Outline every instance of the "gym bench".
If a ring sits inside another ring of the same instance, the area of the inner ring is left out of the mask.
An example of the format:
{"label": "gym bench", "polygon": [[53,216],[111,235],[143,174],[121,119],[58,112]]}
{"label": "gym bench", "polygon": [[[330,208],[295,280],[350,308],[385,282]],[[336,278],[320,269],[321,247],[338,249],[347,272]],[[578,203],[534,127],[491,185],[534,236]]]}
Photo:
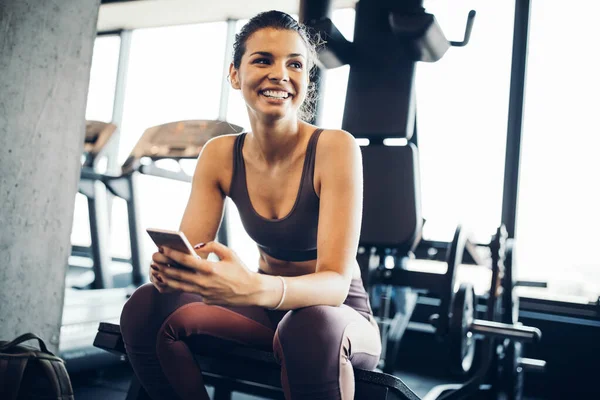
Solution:
{"label": "gym bench", "polygon": [[[206,384],[215,387],[214,400],[230,400],[233,391],[238,391],[271,399],[284,399],[280,378],[280,367],[275,360],[273,353],[240,346],[221,348],[216,352],[205,349],[195,349],[190,342],[190,347],[201,370]],[[418,396],[412,391],[397,377],[379,372],[363,370],[355,368],[355,400],[419,400]],[[94,341],[94,346],[106,350],[122,357],[126,355],[119,325],[107,323],[100,323],[96,337]],[[145,400],[150,398],[134,375],[127,396],[127,400]]]}

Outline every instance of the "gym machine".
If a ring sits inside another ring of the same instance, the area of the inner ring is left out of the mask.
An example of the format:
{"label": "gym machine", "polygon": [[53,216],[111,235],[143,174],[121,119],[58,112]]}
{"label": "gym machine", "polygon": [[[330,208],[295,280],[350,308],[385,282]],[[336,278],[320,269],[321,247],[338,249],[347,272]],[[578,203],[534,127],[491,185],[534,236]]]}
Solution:
{"label": "gym machine", "polygon": [[[379,304],[378,317],[382,334],[383,353],[380,366],[385,373],[393,374],[401,340],[421,294],[429,294],[440,299],[438,313],[429,320],[437,338],[446,342],[451,368],[462,375],[474,375],[467,383],[432,391],[427,398],[464,398],[481,395],[481,389],[494,396],[505,394],[512,398],[521,397],[523,371],[527,369],[541,371],[546,363],[521,357],[523,343],[541,340],[541,333],[537,328],[521,326],[518,322],[518,298],[514,291],[512,263],[504,264],[509,257],[504,229],[500,227],[489,247],[492,275],[485,316],[481,319],[474,318],[477,301],[472,284],[456,284],[456,271],[463,262],[463,254],[476,264],[486,264],[463,228],[459,226],[446,254],[446,272],[442,274],[413,270],[409,264],[421,239],[423,220],[421,214],[418,151],[416,144],[416,107],[414,99],[414,71],[416,62],[436,62],[452,47],[463,47],[468,44],[476,13],[472,10],[468,13],[464,39],[460,41],[447,40],[433,15],[426,13],[420,0],[407,1],[371,0],[357,3],[354,43],[347,41],[327,16],[307,22],[320,32],[327,45],[320,50],[321,68],[335,68],[348,63],[351,67],[342,128],[359,138],[368,139],[370,145],[362,147],[364,184],[363,217],[358,260],[373,304]],[[482,349],[475,372],[475,339],[482,339]],[[406,140],[405,146],[386,146],[384,141],[390,138]]]}
{"label": "gym machine", "polygon": [[[101,181],[86,178],[82,172],[78,186],[78,192],[86,197],[89,221],[91,243],[90,247],[78,246],[73,245],[66,281],[66,287],[77,289],[97,289],[113,287],[113,279],[108,273],[110,262],[109,253],[104,249],[108,249],[107,236],[108,229],[107,204],[106,190]],[[84,147],[84,153],[82,159],[82,170],[96,170],[105,150],[117,127],[113,124],[99,121],[86,121],[86,127]],[[85,264],[72,262],[79,259],[91,259],[91,268]]]}
{"label": "gym machine", "polygon": [[[491,256],[490,263],[484,262],[462,228],[458,227],[447,254],[447,271],[442,274],[405,268],[412,260],[410,253],[399,256],[390,247],[380,248],[372,247],[368,259],[383,253],[384,263],[371,261],[371,267],[366,274],[369,285],[380,284],[384,286],[382,305],[378,319],[382,328],[382,341],[386,350],[382,356],[382,369],[392,373],[399,355],[400,341],[417,303],[417,296],[424,295],[441,298],[438,312],[430,317],[436,337],[445,343],[451,370],[456,374],[469,377],[467,383],[443,385],[433,389],[423,398],[429,400],[471,398],[495,398],[522,399],[524,373],[528,371],[543,372],[545,365],[544,361],[522,357],[523,344],[540,341],[542,332],[537,328],[524,326],[518,322],[518,297],[515,293],[512,266],[512,244],[507,238],[506,230],[501,225],[487,247]],[[471,283],[456,283],[456,270],[464,261],[463,256],[469,251],[473,259],[480,262],[479,267],[491,269],[491,284],[486,296],[482,296],[485,301],[483,316],[478,319],[476,310],[480,304]],[[405,298],[401,312],[391,311],[392,290],[403,287]],[[476,360],[476,340],[482,340]]]}
{"label": "gym machine", "polygon": [[[101,174],[89,169],[82,169],[82,179],[93,181],[101,181],[112,194],[126,201],[130,236],[132,273],[131,283],[136,287],[142,284],[147,274],[146,268],[142,264],[145,254],[142,248],[143,234],[140,223],[136,185],[139,174],[154,176],[189,183],[192,177],[185,172],[179,163],[177,170],[165,169],[157,165],[157,161],[168,159],[178,161],[188,159],[196,159],[205,143],[212,138],[217,136],[242,132],[242,128],[224,121],[214,120],[187,120],[168,123],[148,128],[136,144],[121,168],[121,174],[114,176],[106,174]],[[226,244],[226,224],[222,224],[219,234],[219,240]]]}
{"label": "gym machine", "polygon": [[[135,289],[146,281],[148,263],[143,263],[147,255],[142,245],[144,239],[139,216],[137,181],[140,174],[155,176],[190,183],[192,178],[182,169],[175,171],[159,167],[156,162],[167,159],[178,160],[197,158],[204,144],[213,137],[242,132],[241,127],[218,120],[191,120],[167,123],[147,129],[134,147],[121,169],[121,174],[113,175],[98,172],[93,166],[115,128],[113,124],[90,122],[86,131],[85,161],[81,171],[79,191],[85,194],[88,200],[92,245],[88,250],[77,249],[79,254],[93,256],[93,280],[89,280],[94,290],[81,290],[70,288],[66,290],[59,351],[61,357],[67,361],[68,372],[86,369],[93,365],[99,366],[115,361],[113,356],[92,346],[94,336],[100,321],[117,322],[126,299]],[[110,274],[108,266],[114,261],[110,255],[109,242],[110,235],[108,222],[107,191],[126,201],[131,249],[131,260],[126,260],[131,266],[128,270],[117,276]],[[219,241],[226,242],[225,223],[219,233]]]}

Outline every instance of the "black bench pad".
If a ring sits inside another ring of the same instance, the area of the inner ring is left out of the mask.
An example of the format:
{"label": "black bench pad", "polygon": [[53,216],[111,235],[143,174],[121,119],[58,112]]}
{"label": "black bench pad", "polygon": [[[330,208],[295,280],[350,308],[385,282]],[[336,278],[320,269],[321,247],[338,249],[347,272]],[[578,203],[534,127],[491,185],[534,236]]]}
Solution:
{"label": "black bench pad", "polygon": [[[237,381],[241,381],[271,389],[281,389],[280,372],[280,367],[271,352],[240,346],[220,348],[217,353],[203,351],[190,346],[201,369],[207,377],[207,383],[228,381],[234,389]],[[413,392],[397,377],[380,372],[363,370],[354,368],[356,387],[355,399],[361,399],[376,400],[380,399],[393,400],[419,400],[418,396]],[[93,345],[113,353],[123,355],[125,351],[119,325],[105,323],[101,323]]]}

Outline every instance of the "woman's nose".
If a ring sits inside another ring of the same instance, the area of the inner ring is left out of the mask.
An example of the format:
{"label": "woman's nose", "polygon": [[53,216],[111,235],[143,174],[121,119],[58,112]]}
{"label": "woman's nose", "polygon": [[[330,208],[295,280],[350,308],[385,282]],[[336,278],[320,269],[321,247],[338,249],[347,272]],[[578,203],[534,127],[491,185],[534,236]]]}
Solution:
{"label": "woman's nose", "polygon": [[278,64],[274,64],[270,71],[268,76],[269,80],[274,81],[287,81],[289,80],[289,76],[285,67],[285,65]]}

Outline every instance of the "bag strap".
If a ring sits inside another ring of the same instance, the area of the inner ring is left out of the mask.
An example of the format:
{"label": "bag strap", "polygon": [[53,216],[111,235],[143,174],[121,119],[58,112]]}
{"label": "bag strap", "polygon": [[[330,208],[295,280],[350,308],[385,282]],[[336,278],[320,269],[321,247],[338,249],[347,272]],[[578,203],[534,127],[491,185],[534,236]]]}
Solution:
{"label": "bag strap", "polygon": [[74,395],[70,380],[64,364],[44,359],[38,359],[39,363],[45,372],[45,375],[49,378],[55,398],[63,400],[74,400]]}
{"label": "bag strap", "polygon": [[8,350],[28,340],[36,339],[38,341],[40,349],[43,352],[54,356],[54,354],[48,350],[46,345],[40,337],[33,333],[26,333],[16,338],[10,342],[0,346],[0,352]]}
{"label": "bag strap", "polygon": [[4,359],[0,360],[0,386],[0,398],[8,400],[16,400],[19,393],[20,386],[26,366],[29,360],[28,358],[13,358],[9,359]]}

